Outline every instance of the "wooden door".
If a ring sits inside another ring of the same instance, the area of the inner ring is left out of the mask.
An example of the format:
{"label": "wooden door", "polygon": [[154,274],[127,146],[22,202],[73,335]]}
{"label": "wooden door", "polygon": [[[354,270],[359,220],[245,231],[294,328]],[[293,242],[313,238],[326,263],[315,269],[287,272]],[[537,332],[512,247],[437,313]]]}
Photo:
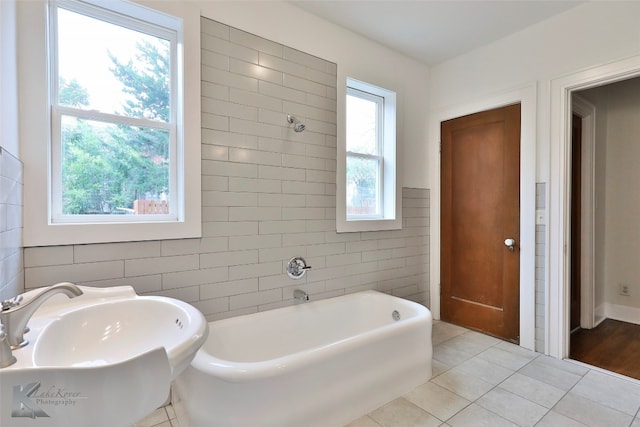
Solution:
{"label": "wooden door", "polygon": [[582,200],[581,196],[582,188],[581,182],[582,170],[581,164],[582,152],[582,118],[574,113],[572,116],[572,141],[571,164],[571,241],[570,262],[571,266],[570,275],[570,332],[580,327],[581,315],[581,217],[582,216],[581,209]]}
{"label": "wooden door", "polygon": [[[520,197],[520,103],[443,122],[441,128],[441,316],[444,320],[515,342],[519,342],[519,272],[520,254],[519,247]],[[516,243],[510,247],[505,244],[505,239],[513,239]]]}

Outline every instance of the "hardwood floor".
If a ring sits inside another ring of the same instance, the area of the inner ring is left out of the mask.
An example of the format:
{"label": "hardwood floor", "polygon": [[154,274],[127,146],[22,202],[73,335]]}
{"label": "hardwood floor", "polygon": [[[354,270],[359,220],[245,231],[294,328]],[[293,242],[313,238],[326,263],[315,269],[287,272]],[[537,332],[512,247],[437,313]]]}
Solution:
{"label": "hardwood floor", "polygon": [[588,330],[581,329],[571,335],[570,348],[570,358],[640,380],[640,325],[633,324],[610,319],[606,319],[594,329]]}

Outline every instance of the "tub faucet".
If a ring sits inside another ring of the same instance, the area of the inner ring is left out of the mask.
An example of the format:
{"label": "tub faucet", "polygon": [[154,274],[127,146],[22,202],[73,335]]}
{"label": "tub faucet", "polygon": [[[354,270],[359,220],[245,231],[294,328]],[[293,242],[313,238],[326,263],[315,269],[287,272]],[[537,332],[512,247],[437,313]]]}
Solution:
{"label": "tub faucet", "polygon": [[294,292],[293,297],[294,295],[294,300],[301,302],[305,302],[309,301],[309,295],[304,291],[299,289],[295,289]]}
{"label": "tub faucet", "polygon": [[0,321],[6,329],[6,338],[12,350],[23,347],[29,343],[24,339],[23,335],[28,322],[37,309],[50,297],[61,292],[71,298],[84,294],[76,285],[68,282],[63,282],[48,287],[35,296],[29,299],[26,303],[22,304],[23,296],[19,295],[9,300],[2,301],[2,309],[0,312]]}

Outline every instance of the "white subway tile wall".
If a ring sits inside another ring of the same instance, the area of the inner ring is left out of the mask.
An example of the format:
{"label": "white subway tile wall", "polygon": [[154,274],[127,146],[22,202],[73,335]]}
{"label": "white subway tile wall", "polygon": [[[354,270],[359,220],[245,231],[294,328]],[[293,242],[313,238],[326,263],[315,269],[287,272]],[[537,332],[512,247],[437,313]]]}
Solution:
{"label": "white subway tile wall", "polygon": [[[170,296],[192,303],[211,320],[280,307],[293,303],[293,290],[299,288],[309,293],[312,299],[320,299],[367,289],[375,289],[429,305],[429,190],[403,188],[403,230],[337,234],[335,224],[336,164],[336,92],[337,68],[335,64],[208,19],[201,20],[202,40],[202,239],[194,239],[32,248],[25,248],[25,280],[27,289],[64,280],[95,286],[133,285],[138,293]],[[286,262],[294,256],[304,256],[312,268],[301,280],[291,280],[285,273]],[[304,132],[296,133],[286,119],[290,113],[307,125]]]}
{"label": "white subway tile wall", "polygon": [[6,150],[0,147],[0,300],[11,298],[24,290],[24,275],[22,241],[23,177],[23,165],[19,160]]}

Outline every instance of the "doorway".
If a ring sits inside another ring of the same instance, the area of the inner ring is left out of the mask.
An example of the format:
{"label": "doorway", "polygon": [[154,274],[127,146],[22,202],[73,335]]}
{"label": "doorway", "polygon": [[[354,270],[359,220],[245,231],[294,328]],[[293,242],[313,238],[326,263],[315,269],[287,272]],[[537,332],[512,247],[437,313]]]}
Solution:
{"label": "doorway", "polygon": [[441,122],[442,151],[441,156],[441,290],[440,307],[441,319],[514,342],[519,342],[520,288],[519,278],[520,254],[518,243],[520,239],[520,132],[521,105],[515,104]]}
{"label": "doorway", "polygon": [[[547,296],[545,309],[547,316],[545,339],[545,353],[560,359],[569,358],[570,338],[570,227],[570,189],[571,119],[572,97],[577,92],[635,78],[640,76],[640,55],[573,73],[551,81],[551,112],[549,152],[548,215],[549,224],[547,234],[548,248],[546,252],[548,269],[545,291]],[[596,291],[593,295],[593,303],[596,322],[605,313],[600,310],[605,308],[603,293],[599,293],[596,285]],[[594,283],[606,283],[599,275],[604,270],[596,264],[600,258],[596,255],[594,265]],[[622,244],[621,250],[628,251],[631,241],[628,235],[622,234],[617,242]],[[637,162],[635,166],[622,168],[614,167],[615,170],[638,171]],[[606,156],[595,153],[595,161],[604,160]],[[594,248],[595,254],[606,250],[599,246]],[[600,227],[595,223],[594,234],[598,234]],[[629,209],[617,209],[618,213],[626,213]],[[598,120],[596,132],[603,129]],[[602,200],[595,200],[594,205],[601,206]],[[608,198],[610,192],[602,193]],[[612,271],[621,271],[614,267]]]}
{"label": "doorway", "polygon": [[[575,92],[571,94],[592,105],[597,121],[593,147],[596,161],[592,165],[580,163],[582,149],[587,148],[581,138],[580,126],[585,121],[579,114],[572,117],[571,153],[570,276],[569,357],[602,368],[640,379],[640,371],[637,364],[637,351],[640,347],[640,298],[633,298],[640,290],[635,280],[640,272],[637,262],[640,257],[640,224],[637,214],[626,214],[640,207],[640,191],[635,183],[640,182],[640,176],[636,166],[640,160],[640,151],[637,147],[637,135],[640,131],[638,120],[640,116],[640,77],[634,77]],[[580,203],[580,196],[588,193],[580,190],[583,183],[594,186],[592,193],[595,201],[591,206]],[[581,283],[585,263],[592,266],[592,283]],[[589,305],[574,294],[586,291],[593,300]],[[595,250],[587,256],[581,246],[584,241],[592,244]],[[593,225],[587,234],[581,224],[590,215]],[[576,314],[576,305],[586,313]]]}

